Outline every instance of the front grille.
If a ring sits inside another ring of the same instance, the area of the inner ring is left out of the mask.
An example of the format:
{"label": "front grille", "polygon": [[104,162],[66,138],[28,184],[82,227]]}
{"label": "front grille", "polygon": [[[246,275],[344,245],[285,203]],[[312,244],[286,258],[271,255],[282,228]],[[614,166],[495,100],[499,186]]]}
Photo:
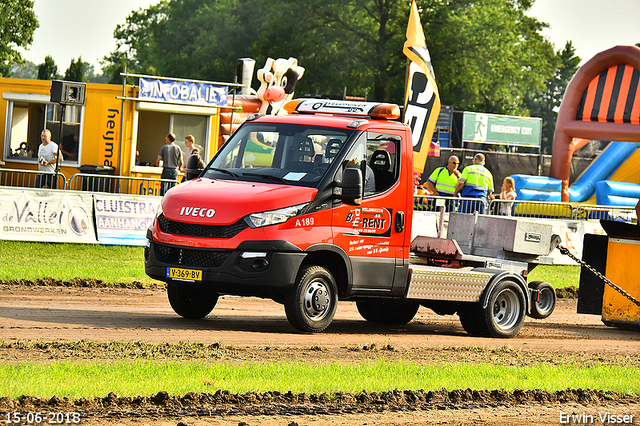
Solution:
{"label": "front grille", "polygon": [[231,254],[231,250],[192,249],[157,244],[158,260],[163,263],[172,264],[178,264],[187,267],[220,267]]}
{"label": "front grille", "polygon": [[169,220],[161,213],[158,218],[158,223],[162,231],[170,234],[195,237],[212,238],[231,238],[233,237],[243,230],[249,227],[244,218],[235,223],[230,225],[204,225],[179,222]]}

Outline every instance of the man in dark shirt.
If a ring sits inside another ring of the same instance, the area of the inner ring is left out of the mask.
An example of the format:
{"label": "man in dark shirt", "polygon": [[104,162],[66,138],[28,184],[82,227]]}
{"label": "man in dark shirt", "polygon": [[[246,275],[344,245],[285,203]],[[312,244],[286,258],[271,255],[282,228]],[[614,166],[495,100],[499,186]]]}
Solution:
{"label": "man in dark shirt", "polygon": [[[163,168],[161,179],[176,180],[178,175],[178,169],[183,166],[183,160],[182,151],[174,142],[176,138],[175,134],[169,133],[165,138],[166,143],[160,149],[156,162],[156,166]],[[169,182],[161,182],[161,188],[160,195],[164,195],[175,183]]]}

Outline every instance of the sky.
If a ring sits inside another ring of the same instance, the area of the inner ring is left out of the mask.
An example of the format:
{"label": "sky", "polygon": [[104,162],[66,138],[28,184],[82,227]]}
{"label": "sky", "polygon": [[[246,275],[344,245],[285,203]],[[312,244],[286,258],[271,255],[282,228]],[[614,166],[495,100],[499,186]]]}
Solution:
{"label": "sky", "polygon": [[34,8],[40,25],[34,33],[34,39],[28,50],[19,49],[24,58],[38,65],[44,62],[44,57],[50,54],[58,67],[58,71],[62,73],[69,67],[72,59],[77,60],[80,56],[84,62],[94,65],[96,73],[100,72],[100,60],[116,49],[113,33],[118,24],[125,24],[127,16],[141,8],[146,9],[151,5],[157,4],[159,0],[35,0]]}
{"label": "sky", "polygon": [[[24,57],[37,65],[43,62],[46,55],[52,56],[61,73],[69,67],[71,60],[81,57],[83,61],[94,65],[96,73],[100,71],[99,61],[116,48],[113,32],[118,24],[124,24],[127,16],[133,11],[158,3],[158,0],[35,0],[35,11],[41,26],[34,32],[34,41],[28,50],[20,50]],[[598,53],[618,45],[633,45],[640,42],[640,0],[536,0],[528,14],[550,24],[550,28],[542,32],[554,44],[556,50],[561,50],[567,41],[571,40],[578,56],[585,62]],[[290,54],[295,57],[295,51]]]}

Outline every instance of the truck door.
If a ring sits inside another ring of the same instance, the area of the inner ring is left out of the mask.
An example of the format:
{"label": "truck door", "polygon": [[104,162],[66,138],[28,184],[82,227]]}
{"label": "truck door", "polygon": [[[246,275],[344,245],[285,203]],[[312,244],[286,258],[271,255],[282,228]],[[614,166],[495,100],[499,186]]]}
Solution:
{"label": "truck door", "polygon": [[396,257],[402,257],[406,225],[401,229],[395,230],[396,214],[406,208],[406,195],[412,189],[399,182],[401,167],[400,154],[401,138],[396,135],[365,131],[351,148],[337,173],[341,174],[345,167],[358,167],[362,171],[364,191],[362,202],[359,206],[342,204],[334,208],[332,220],[334,243],[343,248],[350,257],[353,275],[352,294],[379,294],[391,291],[396,273]]}

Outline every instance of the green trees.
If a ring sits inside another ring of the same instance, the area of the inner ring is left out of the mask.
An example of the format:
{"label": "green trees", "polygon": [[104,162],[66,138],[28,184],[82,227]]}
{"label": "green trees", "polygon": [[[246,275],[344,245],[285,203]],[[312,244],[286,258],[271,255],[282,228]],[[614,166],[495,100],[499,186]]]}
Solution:
{"label": "green trees", "polygon": [[531,116],[539,117],[543,119],[542,135],[542,150],[546,153],[551,153],[552,144],[554,136],[557,111],[560,106],[566,88],[573,76],[578,70],[581,58],[575,55],[575,49],[571,42],[567,42],[564,48],[556,53],[553,63],[555,67],[553,76],[547,80],[545,85],[546,90],[539,92],[534,92],[527,95],[524,102],[529,111]]}
{"label": "green trees", "polygon": [[117,26],[114,35],[118,49],[105,58],[103,72],[111,76],[111,82],[121,82],[120,72],[126,67],[129,72],[185,78],[204,79],[219,81],[232,81],[235,74],[235,62],[237,58],[254,54],[250,48],[256,38],[260,20],[264,19],[259,12],[259,3],[252,0],[195,0],[169,1],[164,0],[145,10],[138,10],[127,17],[126,24]]}
{"label": "green trees", "polygon": [[[345,90],[351,95],[368,95],[369,99],[403,103],[406,59],[402,54],[410,2],[405,0],[311,0],[297,2],[286,0],[164,0],[150,8],[132,13],[125,24],[117,27],[115,33],[118,49],[105,58],[105,74],[116,75],[126,65],[130,72],[233,82],[236,58],[249,56],[255,59],[257,67],[261,67],[267,57],[296,57],[307,71],[296,87],[297,93],[342,95]],[[546,92],[545,83],[553,77],[557,61],[552,45],[540,33],[547,25],[526,15],[533,0],[417,0],[443,104],[455,105],[455,109],[518,115],[529,114],[523,99],[532,94]],[[119,76],[112,81],[120,82]]]}
{"label": "green trees", "polygon": [[285,0],[271,1],[262,0],[265,16],[261,31],[254,46],[256,57],[295,56],[307,71],[296,89],[298,93],[321,93],[341,96],[346,88],[348,94],[363,96],[367,92],[369,99],[394,101],[401,103],[403,99],[406,59],[402,53],[409,14],[410,2],[402,0],[354,0],[347,2],[336,0],[313,0],[302,2],[290,2]]}
{"label": "green trees", "polygon": [[46,55],[43,63],[38,65],[38,74],[37,78],[41,80],[52,80],[58,78],[58,68],[53,59],[50,55]]}
{"label": "green trees", "polygon": [[0,0],[0,76],[10,76],[11,66],[15,63],[21,64],[24,60],[15,47],[20,47],[27,48],[33,41],[33,34],[35,30],[39,25],[33,9],[34,4],[33,0]]}
{"label": "green trees", "polygon": [[68,81],[72,81],[81,82],[86,81],[86,77],[89,71],[90,65],[86,62],[82,61],[81,56],[77,60],[73,59],[71,60],[69,68],[65,71],[64,80]]}
{"label": "green trees", "polygon": [[464,110],[526,116],[527,111],[522,101],[528,93],[537,93],[545,90],[544,83],[553,75],[554,65],[553,46],[539,33],[547,25],[525,14],[533,2],[528,0],[456,0],[444,5],[439,0],[431,0],[423,15],[423,22],[441,97],[442,103],[453,105],[459,110]]}

